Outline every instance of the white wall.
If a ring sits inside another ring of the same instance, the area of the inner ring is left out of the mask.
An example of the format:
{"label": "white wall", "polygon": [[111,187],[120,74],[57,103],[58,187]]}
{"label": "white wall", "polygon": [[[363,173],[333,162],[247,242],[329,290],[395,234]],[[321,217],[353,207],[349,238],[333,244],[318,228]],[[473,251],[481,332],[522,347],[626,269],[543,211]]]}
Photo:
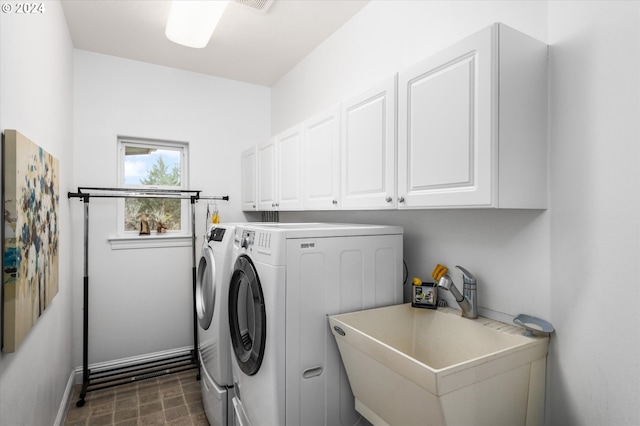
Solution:
{"label": "white wall", "polygon": [[550,394],[547,400],[554,425],[640,425],[640,290],[640,175],[638,163],[640,156],[640,1],[606,2],[551,1],[550,5],[551,81],[551,184],[551,319],[557,330],[550,355]]}
{"label": "white wall", "polygon": [[[74,134],[76,145],[75,181],[79,187],[115,187],[117,183],[117,135],[144,137],[189,142],[190,160],[189,187],[203,191],[202,195],[230,195],[230,202],[217,202],[223,222],[244,220],[240,205],[240,151],[270,136],[270,92],[268,88],[84,51],[75,51]],[[89,268],[90,295],[89,364],[193,345],[192,308],[192,247],[112,250],[107,238],[116,234],[116,200],[95,198],[90,203]],[[74,365],[82,365],[82,307],[83,209],[80,202],[72,208],[74,228]],[[205,234],[206,201],[197,203],[197,234]]]}
{"label": "white wall", "polygon": [[404,2],[375,0],[272,87],[272,127],[274,134],[364,89],[388,75],[497,20],[550,44],[551,206],[547,211],[463,211],[331,212],[280,213],[282,221],[322,220],[400,224],[405,228],[405,259],[411,276],[429,277],[434,264],[463,265],[479,277],[479,305],[490,315],[528,313],[550,320],[556,328],[549,354],[547,406],[547,425],[640,425],[640,311],[637,306],[640,291],[639,248],[640,180],[638,170],[640,130],[640,71],[639,2],[553,1],[488,2],[412,1]]}
{"label": "white wall", "polygon": [[71,260],[71,226],[68,201],[66,195],[73,183],[72,95],[73,64],[72,59],[73,51],[64,16],[59,2],[45,2],[45,13],[29,15],[2,13],[0,19],[0,128],[17,130],[42,147],[59,160],[60,170],[60,202],[60,223],[59,292],[15,353],[0,353],[0,425],[51,425],[55,419],[72,369],[71,356]]}
{"label": "white wall", "polygon": [[414,0],[373,0],[356,15],[284,77],[272,87],[272,131],[277,133],[350,96],[360,93],[381,80],[478,30],[497,22],[502,22],[543,41],[547,38],[547,1],[436,1]]}

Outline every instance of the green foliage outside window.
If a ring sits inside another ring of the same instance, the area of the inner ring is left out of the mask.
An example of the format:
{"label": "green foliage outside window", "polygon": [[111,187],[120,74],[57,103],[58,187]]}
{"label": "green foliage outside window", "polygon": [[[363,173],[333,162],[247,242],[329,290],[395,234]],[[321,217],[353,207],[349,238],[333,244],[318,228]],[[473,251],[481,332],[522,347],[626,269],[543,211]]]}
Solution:
{"label": "green foliage outside window", "polygon": [[[129,198],[125,200],[125,231],[140,231],[140,220],[142,213],[145,213],[149,222],[149,226],[152,230],[156,230],[161,223],[168,231],[181,229],[181,204],[182,200],[178,199],[162,198]],[[140,180],[140,184],[150,186],[163,188],[170,187],[180,188],[180,169],[177,165],[171,168],[165,163],[163,158],[159,157],[153,165],[147,172],[147,177]]]}

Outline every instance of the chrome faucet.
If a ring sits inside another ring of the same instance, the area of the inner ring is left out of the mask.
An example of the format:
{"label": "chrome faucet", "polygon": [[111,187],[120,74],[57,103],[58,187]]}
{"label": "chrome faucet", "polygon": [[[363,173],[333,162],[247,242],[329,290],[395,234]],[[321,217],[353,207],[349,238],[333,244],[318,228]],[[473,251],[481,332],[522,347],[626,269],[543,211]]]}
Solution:
{"label": "chrome faucet", "polygon": [[462,316],[466,318],[473,319],[477,318],[477,292],[476,279],[471,273],[461,266],[456,266],[456,268],[462,272],[463,278],[463,290],[464,294],[461,294],[448,274],[441,277],[438,283],[438,287],[440,287],[451,292],[462,311]]}

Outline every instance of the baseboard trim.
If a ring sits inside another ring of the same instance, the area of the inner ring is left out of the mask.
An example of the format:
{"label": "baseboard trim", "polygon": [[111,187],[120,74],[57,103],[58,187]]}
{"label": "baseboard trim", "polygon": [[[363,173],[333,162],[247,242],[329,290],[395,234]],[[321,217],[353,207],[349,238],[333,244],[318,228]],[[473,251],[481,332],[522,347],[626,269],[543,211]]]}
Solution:
{"label": "baseboard trim", "polygon": [[[180,348],[141,355],[93,364],[88,366],[92,372],[98,372],[114,368],[127,367],[143,362],[151,362],[168,357],[185,355],[189,354],[193,350],[193,346],[188,346]],[[83,366],[79,366],[75,368],[76,376],[75,381],[76,385],[82,383]]]}
{"label": "baseboard trim", "polygon": [[61,403],[58,410],[56,418],[54,422],[54,426],[59,426],[63,425],[65,420],[69,405],[69,401],[71,397],[76,375],[75,369],[72,369],[65,389]]}
{"label": "baseboard trim", "polygon": [[[130,366],[142,362],[156,361],[168,357],[185,355],[189,354],[193,350],[193,346],[186,347],[163,351],[147,354],[104,362],[92,364],[88,366],[91,371],[96,372],[113,368],[124,367]],[[56,426],[60,426],[64,424],[74,384],[82,384],[83,376],[83,366],[78,366],[71,371],[57,415],[54,424]]]}

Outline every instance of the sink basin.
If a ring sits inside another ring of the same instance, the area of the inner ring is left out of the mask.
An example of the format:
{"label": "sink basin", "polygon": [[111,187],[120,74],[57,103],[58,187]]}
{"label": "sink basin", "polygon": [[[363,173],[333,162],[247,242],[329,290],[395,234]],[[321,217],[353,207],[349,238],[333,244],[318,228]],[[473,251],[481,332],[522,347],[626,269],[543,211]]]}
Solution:
{"label": "sink basin", "polygon": [[332,332],[336,340],[355,399],[356,410],[375,425],[543,425],[545,375],[548,337],[524,336],[521,328],[482,317],[472,320],[460,317],[460,311],[449,308],[435,310],[414,308],[409,303],[338,315],[329,317]]}

